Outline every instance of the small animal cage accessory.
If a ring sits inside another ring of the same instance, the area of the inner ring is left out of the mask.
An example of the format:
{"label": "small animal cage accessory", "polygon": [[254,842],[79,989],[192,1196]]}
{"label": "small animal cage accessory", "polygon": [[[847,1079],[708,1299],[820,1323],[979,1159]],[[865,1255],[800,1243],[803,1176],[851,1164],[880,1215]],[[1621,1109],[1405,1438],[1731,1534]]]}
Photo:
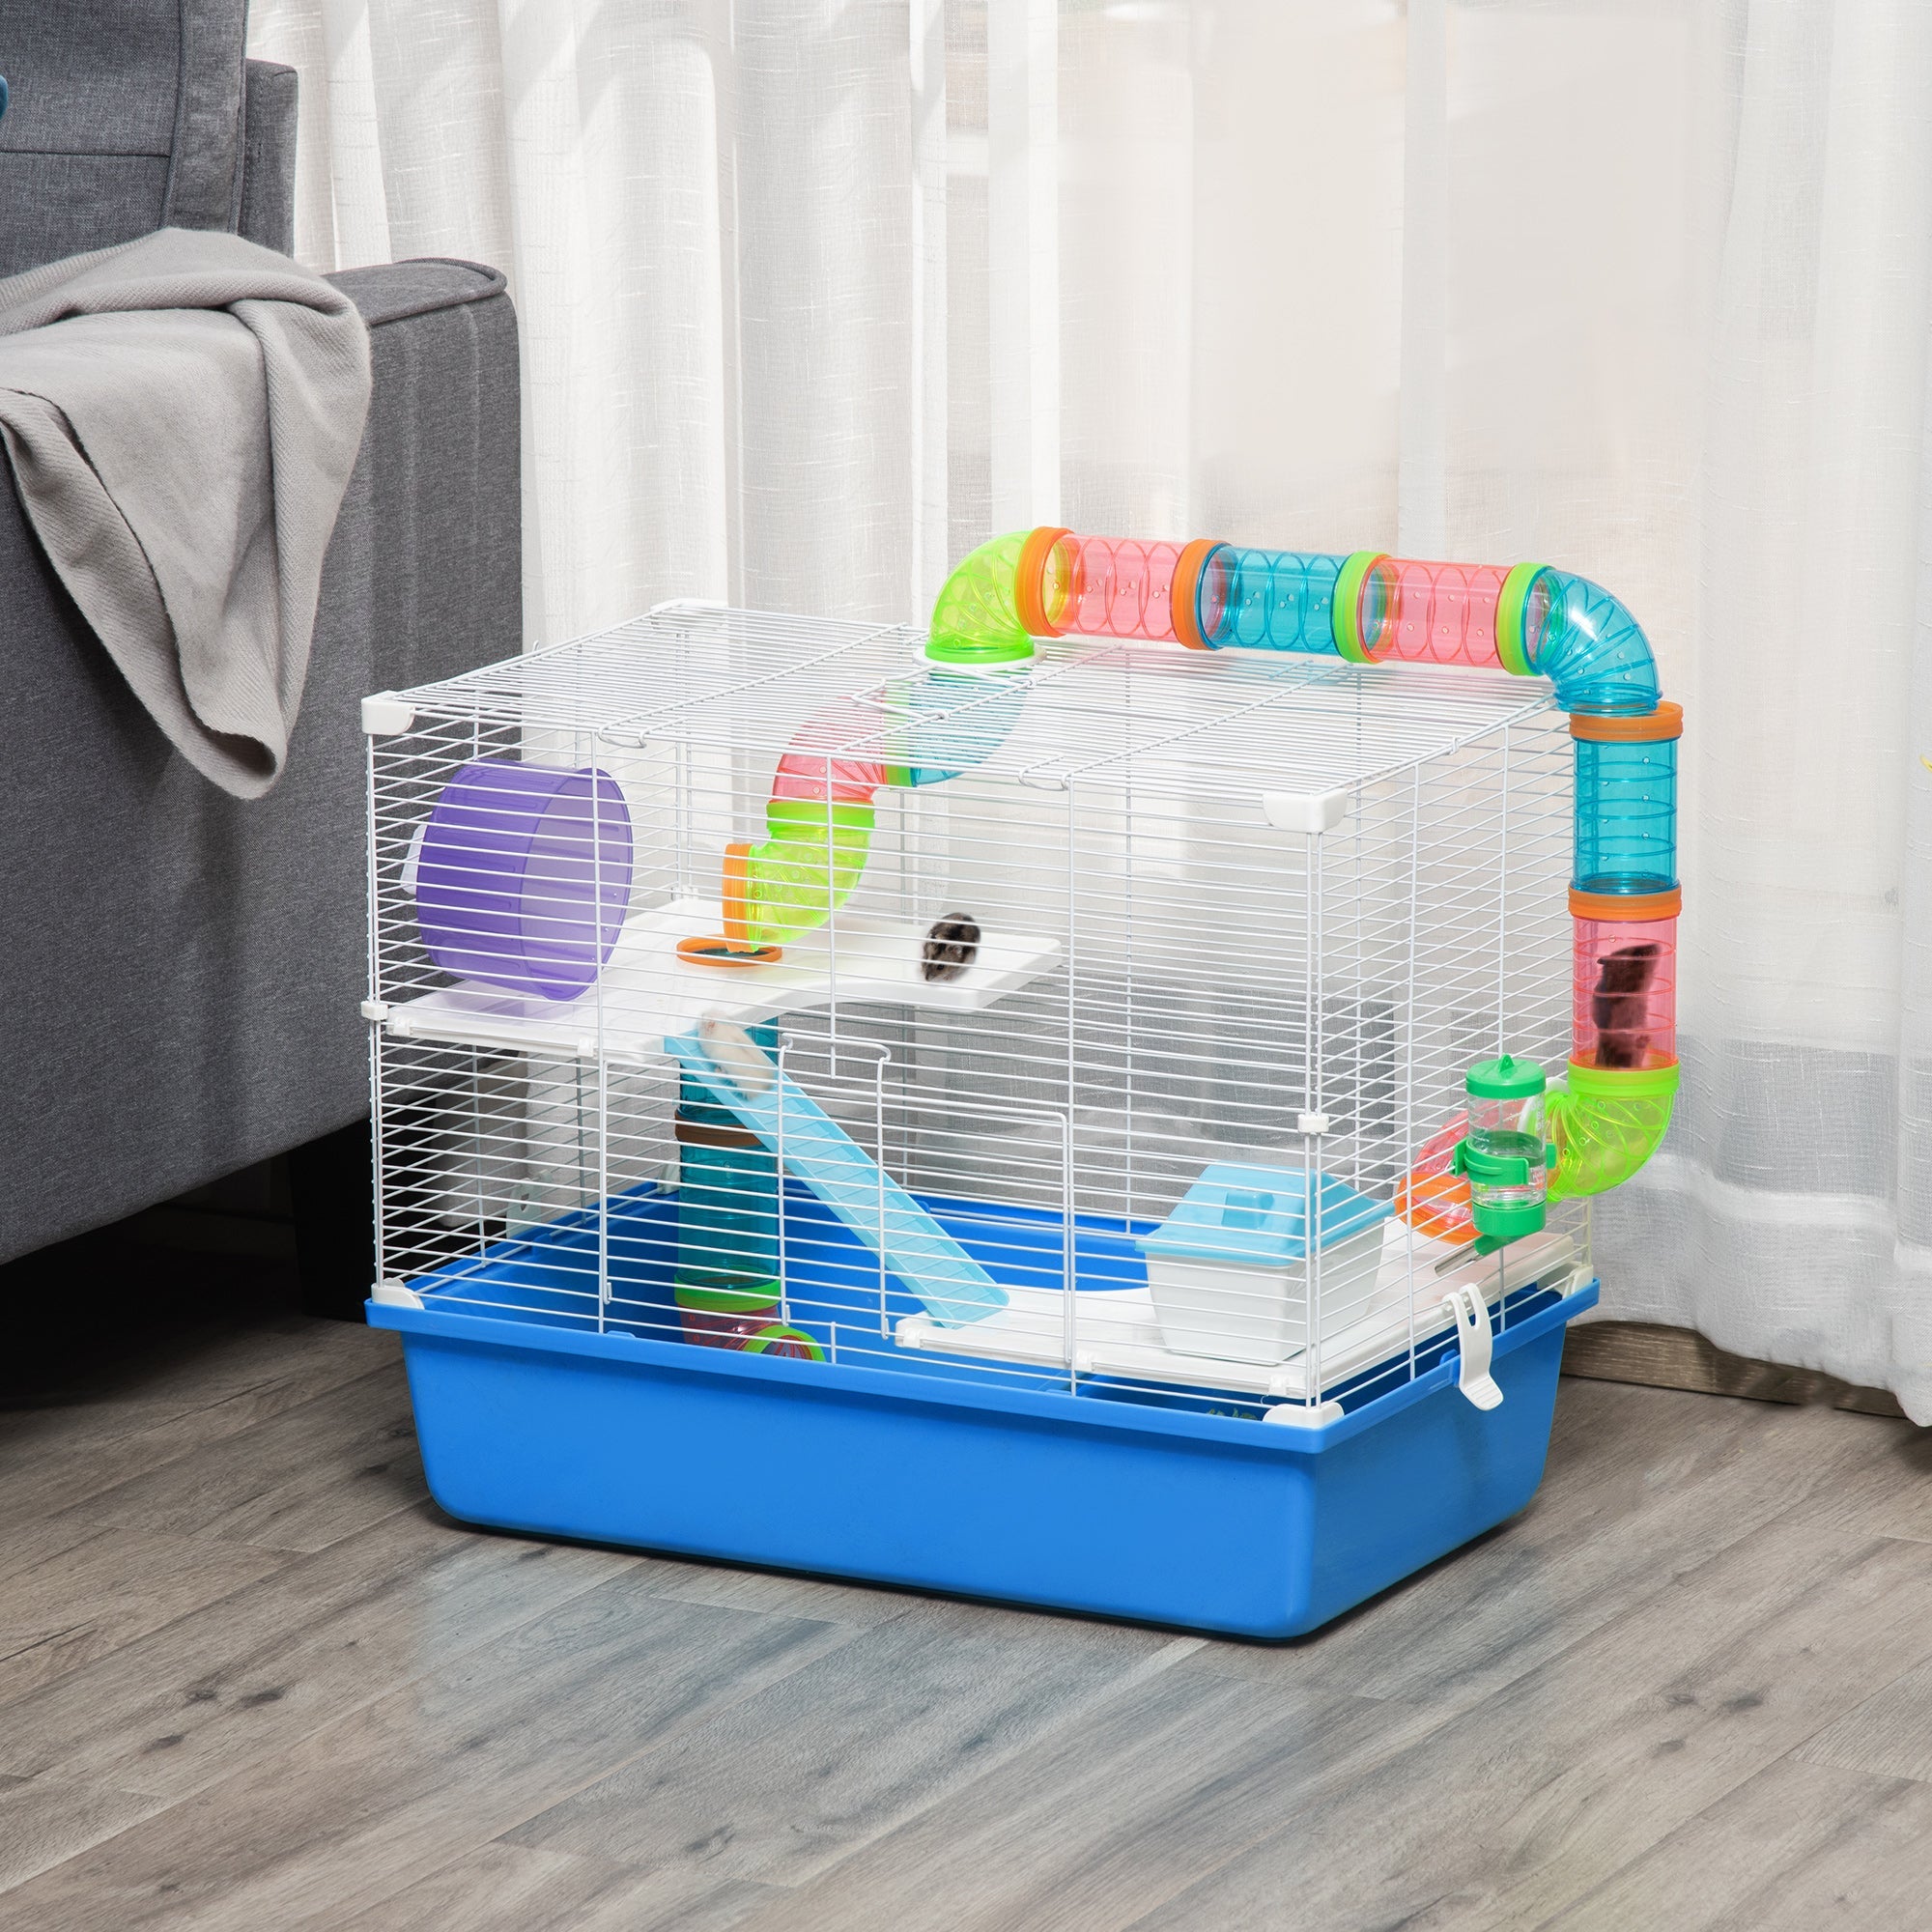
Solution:
{"label": "small animal cage accessory", "polygon": [[1306,1631],[1519,1509],[1540,1480],[1565,1322],[1594,1301],[1587,1204],[1655,1149],[1674,1094],[1674,706],[1661,705],[1643,635],[1609,594],[1566,573],[1102,540],[1046,528],[985,545],[948,580],[927,632],[674,604],[614,630],[429,687],[369,699],[371,1021],[381,1248],[370,1320],[402,1331],[431,1488],[452,1515],[490,1523],[1258,1634]]}

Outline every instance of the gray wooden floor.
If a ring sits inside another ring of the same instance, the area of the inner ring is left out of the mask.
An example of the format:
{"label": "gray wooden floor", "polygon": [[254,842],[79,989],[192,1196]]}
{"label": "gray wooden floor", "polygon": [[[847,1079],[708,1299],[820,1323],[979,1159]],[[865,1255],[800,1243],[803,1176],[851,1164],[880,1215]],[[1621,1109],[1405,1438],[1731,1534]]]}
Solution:
{"label": "gray wooden floor", "polygon": [[8,1928],[287,1927],[955,1932],[1267,1927],[1899,1928],[1932,1926],[1932,1441],[1896,1420],[1566,1380],[1546,1487],[1524,1518],[1309,1641],[1268,1649],[464,1531],[426,1501],[392,1337],[282,1316],[179,1337],[156,1358],[0,1414],[0,1925]]}

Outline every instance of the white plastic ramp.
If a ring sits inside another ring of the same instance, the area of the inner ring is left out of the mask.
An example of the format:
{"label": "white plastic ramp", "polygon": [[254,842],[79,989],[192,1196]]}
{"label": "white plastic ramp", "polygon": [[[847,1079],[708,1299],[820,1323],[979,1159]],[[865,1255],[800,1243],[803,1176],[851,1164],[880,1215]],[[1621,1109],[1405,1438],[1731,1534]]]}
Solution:
{"label": "white plastic ramp", "polygon": [[963,1248],[735,1024],[708,1019],[692,1033],[665,1038],[666,1048],[773,1153],[781,1151],[785,1169],[808,1186],[867,1247],[877,1253],[936,1322],[952,1325],[979,1321],[1006,1307],[1009,1296]]}

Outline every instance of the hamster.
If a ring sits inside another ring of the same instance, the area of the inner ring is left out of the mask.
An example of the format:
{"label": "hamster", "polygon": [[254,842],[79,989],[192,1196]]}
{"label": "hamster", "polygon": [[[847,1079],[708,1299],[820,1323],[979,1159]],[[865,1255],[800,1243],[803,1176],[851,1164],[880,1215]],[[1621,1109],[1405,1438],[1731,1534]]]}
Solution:
{"label": "hamster", "polygon": [[942,917],[929,929],[923,944],[921,967],[923,978],[928,981],[948,981],[959,979],[976,958],[981,935],[980,927],[970,914],[952,913]]}
{"label": "hamster", "polygon": [[1658,942],[1641,942],[1614,950],[1600,960],[1598,980],[1592,994],[1591,1016],[1598,1035],[1596,1065],[1605,1068],[1629,1068],[1640,1066],[1651,1040],[1647,1028],[1648,991],[1656,977],[1662,949]]}

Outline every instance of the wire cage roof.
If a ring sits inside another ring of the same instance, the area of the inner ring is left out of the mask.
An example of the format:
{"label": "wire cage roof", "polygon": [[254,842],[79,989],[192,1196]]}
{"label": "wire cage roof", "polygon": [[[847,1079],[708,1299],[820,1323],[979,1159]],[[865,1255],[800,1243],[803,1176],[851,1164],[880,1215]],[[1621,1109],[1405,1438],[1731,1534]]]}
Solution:
{"label": "wire cage roof", "polygon": [[[921,717],[974,752],[980,776],[1052,790],[1076,785],[1127,785],[1199,795],[1346,790],[1436,759],[1521,722],[1549,720],[1548,686],[1494,673],[1407,666],[1350,667],[1331,660],[1242,652],[1194,653],[1171,647],[1068,639],[1045,642],[1026,668],[983,677],[951,673],[958,697],[937,713],[925,698]],[[924,634],[915,628],[825,620],[680,602],[603,632],[403,694],[419,718],[573,733],[621,749],[675,741],[759,755],[784,752],[802,719],[834,699],[850,700],[846,723],[811,748],[828,758],[887,758],[893,750],[896,687],[911,673],[936,671],[920,655]],[[1016,684],[1025,692],[1017,727],[1006,714]]]}

